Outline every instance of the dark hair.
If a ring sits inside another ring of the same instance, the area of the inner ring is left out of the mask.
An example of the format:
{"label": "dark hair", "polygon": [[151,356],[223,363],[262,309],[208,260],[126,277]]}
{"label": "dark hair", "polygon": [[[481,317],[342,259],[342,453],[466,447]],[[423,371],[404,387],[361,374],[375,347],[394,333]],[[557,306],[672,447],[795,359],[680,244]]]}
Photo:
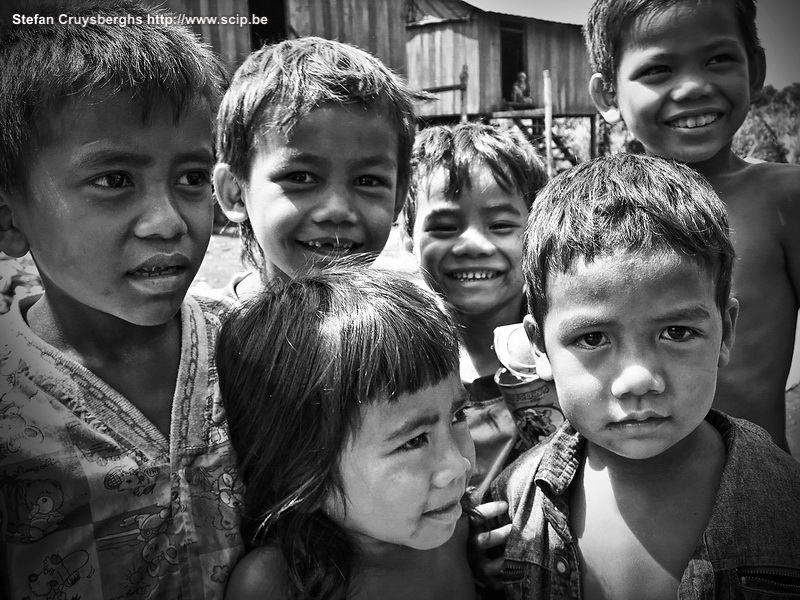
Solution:
{"label": "dark hair", "polygon": [[532,208],[524,237],[523,269],[530,312],[540,333],[548,310],[547,281],[552,274],[568,273],[578,258],[591,262],[595,257],[608,256],[619,250],[647,253],[675,252],[688,257],[707,270],[715,282],[717,303],[723,313],[729,298],[734,251],[730,240],[726,207],[703,177],[685,165],[659,157],[621,153],[580,164],[553,178],[539,194]]}
{"label": "dark hair", "polygon": [[155,102],[166,100],[172,105],[176,122],[190,103],[203,99],[209,104],[209,120],[213,118],[226,81],[223,65],[208,47],[187,28],[178,25],[176,16],[134,0],[116,0],[112,2],[89,1],[31,2],[23,4],[23,13],[37,13],[38,24],[13,24],[13,19],[4,19],[0,28],[0,187],[10,192],[25,193],[27,161],[37,144],[45,143],[54,117],[67,102],[93,97],[103,100],[125,92],[139,103],[145,120]]}
{"label": "dark hair", "polygon": [[[315,37],[305,37],[267,46],[250,54],[237,71],[219,109],[216,145],[219,160],[229,165],[232,174],[241,182],[247,181],[254,152],[260,135],[269,130],[275,130],[288,135],[293,127],[310,111],[317,107],[357,105],[384,113],[398,135],[398,173],[396,200],[398,206],[403,202],[408,189],[409,159],[416,128],[414,102],[431,98],[427,93],[412,90],[405,81],[375,57],[356,47],[339,42]],[[243,257],[259,269],[264,258],[263,251],[258,244],[251,223],[247,220],[239,224]]]}
{"label": "dark hair", "polygon": [[[669,9],[675,6],[675,0],[595,0],[589,12],[588,19],[583,31],[592,71],[601,74],[608,92],[614,90],[624,37],[641,17]],[[749,58],[754,57],[762,48],[758,37],[756,23],[756,0],[726,0],[735,10],[743,41]],[[684,2],[693,1],[698,4],[701,0],[680,0]]]}
{"label": "dark hair", "polygon": [[398,397],[436,384],[459,370],[459,342],[456,326],[437,296],[391,272],[350,261],[285,282],[277,282],[236,310],[222,325],[216,353],[216,362],[232,445],[237,453],[240,472],[246,488],[242,532],[248,545],[272,544],[281,550],[289,573],[288,582],[301,598],[343,597],[356,551],[346,532],[323,513],[324,501],[332,496],[344,497],[338,465],[349,436],[358,431],[362,406],[377,402],[398,401]]}
{"label": "dark hair", "polygon": [[430,175],[442,168],[446,176],[445,195],[457,200],[462,190],[472,188],[470,170],[483,163],[489,167],[498,185],[507,193],[519,193],[529,209],[537,192],[547,182],[547,173],[545,164],[531,143],[521,134],[512,130],[501,130],[493,126],[477,123],[463,123],[455,126],[436,126],[424,129],[417,136],[411,158],[412,174],[408,197],[403,209],[403,220],[406,233],[412,238],[420,194],[424,193],[422,187]]}

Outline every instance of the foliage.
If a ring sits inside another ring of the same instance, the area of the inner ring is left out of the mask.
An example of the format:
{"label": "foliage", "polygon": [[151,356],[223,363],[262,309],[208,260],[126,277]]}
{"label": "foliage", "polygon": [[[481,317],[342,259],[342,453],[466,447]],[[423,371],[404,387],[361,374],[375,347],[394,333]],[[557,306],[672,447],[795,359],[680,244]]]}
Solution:
{"label": "foliage", "polygon": [[734,138],[733,149],[738,155],[775,162],[785,162],[800,164],[800,83],[794,83],[780,90],[768,85],[764,87],[761,97],[753,103],[746,119]]}

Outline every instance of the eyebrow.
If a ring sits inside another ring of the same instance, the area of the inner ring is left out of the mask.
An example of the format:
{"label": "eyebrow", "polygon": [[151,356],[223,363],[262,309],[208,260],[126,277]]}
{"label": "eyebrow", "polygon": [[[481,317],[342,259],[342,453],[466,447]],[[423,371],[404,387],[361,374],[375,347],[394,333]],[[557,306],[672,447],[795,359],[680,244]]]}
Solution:
{"label": "eyebrow", "polygon": [[[522,215],[521,211],[511,202],[505,202],[494,204],[487,207],[482,207],[479,211],[483,214],[487,214],[491,215],[499,213],[512,213],[516,215]],[[459,204],[451,202],[444,206],[434,207],[426,216],[432,217],[458,215],[461,211]]]}
{"label": "eyebrow", "polygon": [[[698,305],[679,309],[654,316],[654,321],[663,322],[697,321],[707,319],[711,317],[711,312],[703,306]],[[559,325],[559,330],[563,331],[597,329],[601,329],[613,324],[613,320],[605,319],[601,317],[595,318],[580,315],[566,320]]]}
{"label": "eyebrow", "polygon": [[[122,164],[133,167],[147,167],[154,163],[154,159],[151,155],[116,149],[99,149],[80,154],[72,166],[78,169],[120,165]],[[173,163],[177,164],[191,162],[198,162],[209,163],[213,162],[213,154],[210,149],[182,153],[173,158]]]}
{"label": "eyebrow", "polygon": [[[439,423],[441,417],[436,413],[421,414],[417,417],[404,422],[396,429],[389,434],[386,439],[387,442],[396,442],[408,436],[414,431],[423,427],[431,427]],[[451,405],[451,412],[455,412],[457,408],[469,402],[469,395],[465,388],[453,401]]]}
{"label": "eyebrow", "polygon": [[[283,164],[295,162],[306,163],[316,166],[328,165],[331,161],[327,157],[313,154],[306,152],[297,152],[287,148],[286,153],[279,161]],[[397,161],[391,159],[387,156],[379,156],[371,155],[354,161],[355,166],[362,168],[367,167],[383,167],[393,169],[397,168]]]}
{"label": "eyebrow", "polygon": [[712,316],[711,312],[705,306],[699,305],[678,309],[656,316],[657,320],[664,322],[671,321],[682,321],[686,320],[693,321],[701,320],[710,318]]}

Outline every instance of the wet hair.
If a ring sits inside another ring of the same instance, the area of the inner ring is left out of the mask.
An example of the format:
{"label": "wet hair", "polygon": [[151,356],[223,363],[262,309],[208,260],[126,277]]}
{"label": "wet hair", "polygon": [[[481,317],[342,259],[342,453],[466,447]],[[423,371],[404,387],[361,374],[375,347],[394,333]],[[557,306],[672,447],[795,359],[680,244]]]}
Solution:
{"label": "wet hair", "polygon": [[[372,55],[356,47],[340,42],[313,37],[282,41],[253,52],[236,71],[230,88],[224,96],[218,115],[216,145],[219,161],[228,164],[232,174],[240,183],[247,183],[251,165],[260,137],[271,130],[288,136],[295,125],[312,109],[333,106],[356,106],[385,115],[398,137],[398,169],[396,205],[401,206],[407,192],[410,154],[416,127],[414,102],[431,98],[427,93],[412,90],[403,79]],[[259,269],[264,261],[264,254],[257,241],[251,223],[247,220],[239,225],[243,258]]]}
{"label": "wet hair", "polygon": [[387,270],[365,267],[361,260],[332,265],[324,271],[301,275],[286,282],[274,281],[264,292],[243,304],[222,325],[216,353],[216,364],[233,447],[237,451],[239,470],[246,488],[242,532],[248,546],[272,545],[281,551],[287,567],[290,586],[303,598],[344,597],[356,550],[346,531],[324,513],[326,498],[345,499],[338,464],[349,439],[359,430],[362,407],[381,402],[402,402],[402,396],[436,384],[459,371],[459,341],[456,326],[438,296]]}
{"label": "wet hair", "polygon": [[588,262],[623,251],[645,254],[676,253],[690,259],[706,270],[715,282],[716,300],[721,312],[725,310],[730,294],[734,252],[730,239],[726,207],[703,177],[687,166],[671,160],[650,156],[621,153],[580,164],[553,178],[539,194],[531,212],[524,236],[523,269],[530,312],[540,333],[549,307],[547,293],[548,278],[555,274],[568,274],[579,259]]}
{"label": "wet hair", "polygon": [[[589,12],[588,20],[583,30],[592,71],[602,75],[606,89],[613,92],[615,88],[616,78],[625,36],[631,31],[638,19],[673,8],[677,4],[675,0],[595,0]],[[756,23],[756,0],[724,0],[735,12],[744,44],[749,58],[754,57],[756,53],[763,50],[758,37]],[[680,0],[681,3],[691,3],[700,4],[709,0]]]}
{"label": "wet hair", "polygon": [[534,147],[523,135],[513,130],[501,130],[493,126],[473,122],[450,126],[436,126],[424,129],[417,136],[413,149],[411,162],[412,174],[408,197],[403,209],[403,225],[408,236],[412,237],[420,195],[427,194],[426,186],[430,181],[430,177],[440,169],[444,170],[446,180],[444,194],[449,198],[457,200],[464,189],[472,189],[471,171],[481,164],[488,166],[497,184],[507,193],[519,194],[529,209],[537,192],[547,181],[546,166]]}
{"label": "wet hair", "polygon": [[[112,2],[91,1],[27,2],[19,5],[19,12],[30,15],[35,12],[40,20],[33,25],[15,24],[8,14],[13,9],[6,5],[0,30],[0,187],[8,192],[25,194],[27,187],[26,177],[28,162],[37,150],[48,143],[61,110],[71,103],[86,101],[98,102],[122,94],[129,95],[141,110],[144,123],[156,103],[166,101],[172,106],[176,123],[189,107],[199,101],[207,102],[211,123],[226,83],[225,69],[215,54],[186,27],[179,26],[175,15],[134,0],[116,0]],[[148,22],[148,15],[160,17]]]}

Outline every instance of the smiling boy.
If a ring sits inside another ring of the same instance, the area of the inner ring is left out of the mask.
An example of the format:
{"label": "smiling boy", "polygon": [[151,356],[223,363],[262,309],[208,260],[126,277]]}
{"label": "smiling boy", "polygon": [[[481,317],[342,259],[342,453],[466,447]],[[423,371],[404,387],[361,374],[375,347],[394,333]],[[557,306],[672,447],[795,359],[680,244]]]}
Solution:
{"label": "smiling boy", "polygon": [[727,207],[737,259],[732,288],[741,308],[737,329],[737,343],[728,365],[720,371],[715,407],[738,417],[745,418],[765,427],[779,446],[787,449],[784,391],[791,363],[800,292],[800,167],[747,161],[732,153],[732,139],[747,115],[750,103],[759,98],[765,77],[765,57],[756,32],[754,0],[656,0],[597,0],[591,9],[585,33],[593,71],[589,92],[600,113],[609,122],[623,121],[649,154],[667,157],[687,163],[705,176]]}
{"label": "smiling boy", "polygon": [[0,321],[0,519],[1,597],[160,598],[221,598],[225,576],[243,549],[237,526],[235,462],[218,397],[213,351],[222,303],[184,297],[206,252],[212,221],[213,120],[226,78],[220,62],[187,28],[148,23],[148,16],[167,16],[135,2],[48,4],[41,9],[108,23],[124,18],[129,26],[95,24],[3,25],[0,48],[0,140],[0,249],[14,257],[30,251],[42,279],[44,293],[21,298]]}
{"label": "smiling boy", "polygon": [[533,198],[547,179],[544,164],[534,148],[522,135],[479,123],[465,123],[454,126],[438,126],[426,128],[418,134],[412,154],[412,176],[409,196],[403,210],[403,235],[406,248],[413,253],[428,284],[443,295],[452,306],[463,335],[460,374],[473,399],[468,419],[475,444],[477,459],[470,483],[472,490],[486,491],[489,481],[518,453],[516,427],[493,378],[500,365],[493,347],[494,329],[500,326],[520,322],[525,312],[522,269],[522,235]]}
{"label": "smiling boy", "polygon": [[275,278],[291,277],[308,268],[327,264],[334,259],[359,254],[379,254],[384,248],[394,220],[403,205],[408,185],[409,157],[415,134],[413,101],[427,96],[411,92],[401,79],[370,54],[347,44],[310,37],[270,45],[250,55],[238,70],[220,108],[217,135],[218,164],[214,174],[216,195],[227,217],[239,225],[244,257],[257,269],[235,275],[226,291],[235,298],[247,297]]}
{"label": "smiling boy", "polygon": [[582,164],[553,179],[538,196],[526,230],[524,264],[530,311],[524,323],[534,349],[538,375],[555,383],[566,422],[547,446],[528,453],[500,476],[492,490],[496,498],[507,500],[513,528],[506,546],[503,576],[508,598],[740,598],[743,590],[792,592],[800,583],[800,510],[794,497],[800,486],[800,465],[773,445],[762,428],[712,409],[718,368],[729,362],[739,304],[729,294],[734,253],[729,238],[725,208],[707,184],[688,167],[658,158],[622,154]]}

